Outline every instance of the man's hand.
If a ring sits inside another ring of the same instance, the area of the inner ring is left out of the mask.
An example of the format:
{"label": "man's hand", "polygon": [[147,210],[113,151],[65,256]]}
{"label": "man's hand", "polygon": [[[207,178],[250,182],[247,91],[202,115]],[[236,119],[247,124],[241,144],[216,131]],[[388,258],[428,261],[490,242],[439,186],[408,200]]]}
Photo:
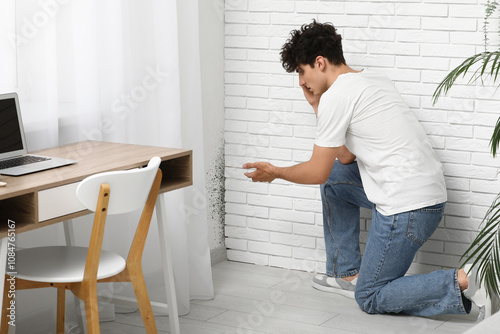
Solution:
{"label": "man's hand", "polygon": [[276,177],[273,171],[274,167],[272,164],[265,162],[256,162],[252,163],[247,163],[243,165],[243,169],[251,169],[255,167],[256,171],[244,173],[244,175],[251,179],[255,182],[272,182]]}
{"label": "man's hand", "polygon": [[356,156],[348,150],[346,146],[345,145],[341,147],[340,147],[338,151],[337,158],[341,164],[349,164],[353,162],[356,158]]}
{"label": "man's hand", "polygon": [[313,108],[317,116],[317,113],[319,102],[321,95],[316,95],[309,90],[304,84],[302,87],[304,95],[306,99]]}

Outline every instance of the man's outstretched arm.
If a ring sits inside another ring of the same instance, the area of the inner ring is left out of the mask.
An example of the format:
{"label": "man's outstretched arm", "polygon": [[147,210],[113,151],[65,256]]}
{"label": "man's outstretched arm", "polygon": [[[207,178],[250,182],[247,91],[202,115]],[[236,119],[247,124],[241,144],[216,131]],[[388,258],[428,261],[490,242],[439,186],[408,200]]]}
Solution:
{"label": "man's outstretched arm", "polygon": [[315,144],[311,158],[309,161],[288,167],[278,167],[266,162],[245,163],[242,168],[249,169],[254,168],[257,170],[244,174],[255,182],[271,182],[277,178],[283,179],[292,182],[302,184],[320,184],[325,183],[330,175],[332,167],[339,152],[345,154],[344,147],[346,146],[333,148],[316,146]]}

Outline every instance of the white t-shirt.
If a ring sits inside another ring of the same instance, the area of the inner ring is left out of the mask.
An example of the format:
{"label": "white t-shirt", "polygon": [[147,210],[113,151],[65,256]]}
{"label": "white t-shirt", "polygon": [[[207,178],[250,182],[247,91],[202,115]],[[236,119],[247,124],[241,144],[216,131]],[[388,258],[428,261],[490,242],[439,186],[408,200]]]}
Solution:
{"label": "white t-shirt", "polygon": [[334,83],[321,97],[318,109],[318,123],[315,144],[322,147],[338,147],[345,145],[356,156],[365,192],[369,200],[376,205],[377,211],[384,215],[391,215],[445,202],[447,197],[442,165],[432,148],[425,132],[420,124],[389,79],[372,70],[364,70],[358,73],[341,74]]}

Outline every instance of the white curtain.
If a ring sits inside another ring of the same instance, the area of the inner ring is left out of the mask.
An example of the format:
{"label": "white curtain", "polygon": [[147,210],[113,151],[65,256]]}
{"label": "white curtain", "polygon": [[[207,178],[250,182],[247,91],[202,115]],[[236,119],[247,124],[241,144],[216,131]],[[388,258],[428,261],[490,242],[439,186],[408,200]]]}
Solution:
{"label": "white curtain", "polygon": [[[179,310],[180,314],[189,313],[189,299],[213,297],[213,290],[207,233],[203,154],[203,139],[198,31],[198,0],[46,0],[2,0],[0,7],[0,49],[0,93],[15,91],[19,94],[29,151],[89,139],[158,146],[192,149],[194,157],[194,186],[164,195],[168,211],[167,216],[173,257]],[[154,222],[145,252],[144,268],[149,290],[161,289],[159,249]],[[106,244],[120,247],[123,239],[130,239],[134,229],[120,227],[107,230]],[[75,222],[76,232],[85,235],[84,230]],[[54,238],[61,237],[59,226]],[[47,238],[47,233],[38,232]]]}

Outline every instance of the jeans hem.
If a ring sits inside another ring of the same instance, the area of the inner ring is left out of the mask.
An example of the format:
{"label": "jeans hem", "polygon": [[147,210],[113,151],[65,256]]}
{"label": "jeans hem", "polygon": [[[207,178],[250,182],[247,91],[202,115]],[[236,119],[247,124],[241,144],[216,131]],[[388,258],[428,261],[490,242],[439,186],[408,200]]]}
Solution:
{"label": "jeans hem", "polygon": [[350,277],[355,275],[359,273],[359,269],[354,269],[356,270],[351,270],[346,273],[338,274],[337,274],[332,270],[328,270],[327,269],[326,274],[331,277],[341,278]]}
{"label": "jeans hem", "polygon": [[[418,307],[422,308],[427,307],[434,307],[441,310],[433,313],[407,313],[410,314],[425,316],[430,316],[442,314],[469,314],[471,311],[471,301],[464,297],[460,289],[458,282],[458,269],[455,269],[453,275],[453,291],[456,297],[456,302],[453,302],[445,306],[439,303],[423,303],[416,305],[411,305],[411,307]],[[373,311],[373,313],[398,313],[403,312],[408,309],[408,306],[399,306],[401,307],[389,309],[387,308],[382,311]]]}

